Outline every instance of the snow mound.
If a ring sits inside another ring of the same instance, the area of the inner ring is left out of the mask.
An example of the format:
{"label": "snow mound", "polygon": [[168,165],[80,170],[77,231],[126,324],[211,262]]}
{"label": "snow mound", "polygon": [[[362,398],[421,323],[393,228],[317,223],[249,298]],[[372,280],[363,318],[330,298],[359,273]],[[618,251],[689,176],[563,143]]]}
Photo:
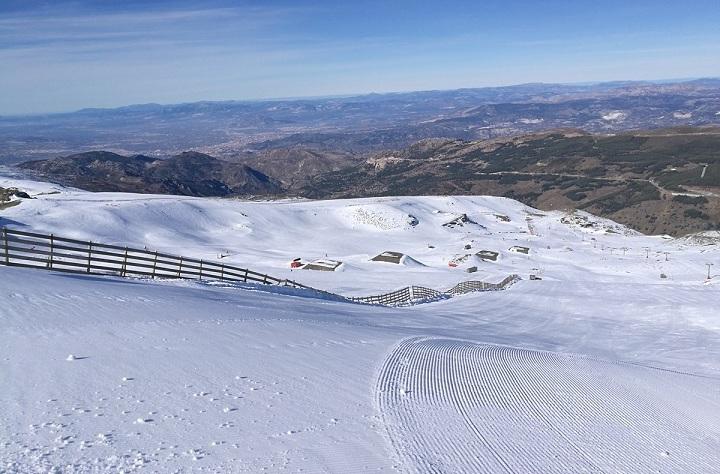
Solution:
{"label": "snow mound", "polygon": [[564,224],[587,233],[598,234],[604,234],[611,233],[629,236],[632,235],[639,235],[639,233],[613,221],[593,215],[583,211],[577,210],[566,214],[559,220]]}
{"label": "snow mound", "polygon": [[403,212],[399,209],[390,205],[382,204],[361,204],[347,206],[338,210],[339,217],[352,227],[359,226],[369,229],[373,229],[381,231],[387,231],[403,229],[410,229],[418,224],[418,220],[413,216]]}
{"label": "snow mound", "polygon": [[692,234],[682,237],[681,240],[690,245],[701,246],[716,245],[720,244],[720,231],[706,231],[703,232]]}
{"label": "snow mound", "polygon": [[408,255],[403,255],[400,260],[400,265],[406,266],[409,267],[425,267],[426,265],[420,262],[412,257]]}

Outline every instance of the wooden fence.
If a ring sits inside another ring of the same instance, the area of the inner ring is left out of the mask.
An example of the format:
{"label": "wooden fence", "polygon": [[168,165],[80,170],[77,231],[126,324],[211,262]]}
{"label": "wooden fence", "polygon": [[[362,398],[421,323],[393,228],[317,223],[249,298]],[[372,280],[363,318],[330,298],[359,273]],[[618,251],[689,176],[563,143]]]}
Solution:
{"label": "wooden fence", "polygon": [[350,297],[349,300],[360,303],[373,304],[387,306],[403,306],[436,301],[453,297],[462,294],[479,291],[495,291],[504,290],[521,279],[518,275],[510,275],[498,283],[490,283],[479,281],[468,281],[462,282],[449,289],[444,291],[440,291],[425,287],[417,286],[408,286],[392,292],[384,294],[362,297]]}
{"label": "wooden fence", "polygon": [[444,292],[421,286],[409,286],[384,294],[361,297],[346,297],[300,284],[292,280],[281,279],[247,269],[204,260],[172,255],[150,250],[98,243],[11,229],[3,228],[0,243],[0,264],[75,273],[160,278],[202,279],[235,282],[248,282],[287,286],[309,290],[332,298],[356,303],[389,306],[404,306],[440,300],[471,292],[503,290],[521,279],[518,275],[510,275],[497,284],[476,281],[464,281]]}
{"label": "wooden fence", "polygon": [[463,294],[478,291],[492,291],[503,290],[515,283],[521,279],[518,275],[510,275],[498,283],[488,283],[480,281],[469,281],[461,282],[446,291],[453,295]]}
{"label": "wooden fence", "polygon": [[309,288],[294,281],[277,278],[247,269],[204,260],[178,256],[142,249],[98,243],[11,229],[3,228],[0,257],[4,265],[46,269],[65,272],[125,276],[141,276],[155,278],[176,278],[261,283],[288,286],[299,288]]}

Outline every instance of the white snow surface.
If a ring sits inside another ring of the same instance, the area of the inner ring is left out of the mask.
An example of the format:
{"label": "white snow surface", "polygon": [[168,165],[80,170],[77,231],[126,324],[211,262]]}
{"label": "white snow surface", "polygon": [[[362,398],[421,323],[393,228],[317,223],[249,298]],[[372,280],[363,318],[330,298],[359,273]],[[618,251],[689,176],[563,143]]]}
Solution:
{"label": "white snow surface", "polygon": [[[514,272],[525,279],[505,291],[477,293],[408,308],[386,308],[322,300],[308,293],[252,285],[76,275],[0,266],[0,472],[538,472],[717,472],[720,459],[720,315],[717,310],[719,261],[707,282],[707,264],[718,261],[718,246],[705,239],[647,237],[586,213],[539,212],[509,199],[484,197],[406,197],[329,201],[248,202],[235,200],[86,192],[11,176],[0,179],[0,186],[15,186],[37,197],[0,212],[0,225],[102,242],[150,248],[193,257],[214,258],[344,294],[367,295],[413,284],[445,289],[463,280],[497,281]],[[294,258],[343,260],[343,272],[290,271],[289,262]],[[455,269],[446,265],[453,255],[483,250],[500,251],[497,263],[471,258]],[[385,250],[402,252],[425,266],[375,263],[369,259]],[[441,225],[463,213],[482,226],[445,227]],[[531,248],[529,256],[508,251],[514,244]],[[529,282],[530,272],[544,279]]]}

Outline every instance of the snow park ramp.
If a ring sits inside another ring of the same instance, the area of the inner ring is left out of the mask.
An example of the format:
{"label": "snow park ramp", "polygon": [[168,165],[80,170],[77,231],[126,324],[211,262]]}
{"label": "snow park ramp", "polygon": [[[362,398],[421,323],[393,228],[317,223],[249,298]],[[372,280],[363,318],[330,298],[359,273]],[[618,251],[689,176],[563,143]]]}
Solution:
{"label": "snow park ramp", "polygon": [[392,263],[395,264],[400,264],[402,259],[404,255],[402,252],[389,251],[385,251],[377,255],[371,259],[371,261]]}
{"label": "snow park ramp", "polygon": [[530,473],[634,473],[641,472],[702,473],[719,472],[712,461],[720,450],[720,380],[624,363],[605,361],[579,356],[474,343],[451,339],[411,338],[401,342],[386,359],[380,371],[376,389],[376,403],[397,456],[417,472]]}

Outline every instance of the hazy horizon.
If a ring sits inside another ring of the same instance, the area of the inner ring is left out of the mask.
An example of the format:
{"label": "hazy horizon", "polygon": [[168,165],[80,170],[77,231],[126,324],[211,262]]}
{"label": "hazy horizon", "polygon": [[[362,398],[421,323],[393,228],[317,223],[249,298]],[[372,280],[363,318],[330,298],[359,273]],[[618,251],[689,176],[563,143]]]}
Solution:
{"label": "hazy horizon", "polygon": [[50,4],[36,0],[9,0],[0,5],[0,56],[5,72],[0,78],[0,116],[68,112],[86,108],[108,108],[147,103],[168,104],[207,101],[347,96],[404,91],[447,90],[533,83],[575,83],[653,80],[676,77],[716,77],[720,75],[720,13],[715,0],[696,0],[680,4],[642,0],[628,4],[619,0],[605,1],[600,9],[595,3],[552,0],[541,5],[522,1],[446,2],[441,6],[408,1],[388,2],[269,1],[164,1],[132,0],[120,3],[101,0],[62,1]]}
{"label": "hazy horizon", "polygon": [[110,110],[123,108],[155,105],[160,106],[169,106],[208,102],[212,103],[233,102],[262,102],[287,101],[323,100],[360,97],[374,95],[394,95],[431,92],[449,92],[461,90],[507,88],[527,86],[536,84],[541,85],[584,86],[617,83],[651,83],[655,84],[688,82],[702,80],[720,80],[720,76],[706,76],[704,77],[645,79],[612,79],[604,81],[562,82],[532,82],[490,85],[473,87],[474,86],[447,89],[439,88],[433,89],[411,90],[369,91],[339,94],[283,97],[233,98],[203,99],[173,102],[143,102],[122,104],[113,106],[101,107],[88,106],[74,109],[13,114],[0,114],[0,117],[12,117],[35,116],[75,113],[85,110]]}

